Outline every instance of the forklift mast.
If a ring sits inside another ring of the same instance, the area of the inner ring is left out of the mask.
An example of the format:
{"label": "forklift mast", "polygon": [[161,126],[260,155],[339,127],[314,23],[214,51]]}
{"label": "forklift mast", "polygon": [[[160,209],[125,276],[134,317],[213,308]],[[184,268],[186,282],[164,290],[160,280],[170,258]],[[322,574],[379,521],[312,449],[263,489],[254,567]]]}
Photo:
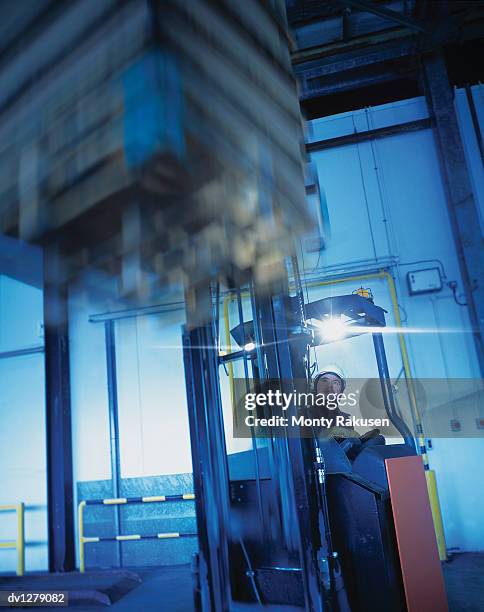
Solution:
{"label": "forklift mast", "polygon": [[[321,535],[327,531],[321,522],[312,493],[314,486],[312,471],[314,452],[310,439],[269,437],[263,449],[252,439],[252,457],[255,467],[253,478],[237,478],[236,456],[227,457],[218,369],[229,359],[243,360],[245,371],[256,385],[271,380],[280,381],[282,391],[292,391],[294,379],[307,377],[304,359],[309,341],[300,328],[295,329],[291,298],[287,285],[277,297],[260,294],[252,287],[250,291],[254,326],[255,350],[250,356],[246,350],[223,357],[219,356],[217,332],[212,321],[191,329],[188,323],[184,333],[184,353],[200,548],[198,561],[199,601],[201,610],[230,610],[232,601],[248,599],[257,602],[289,603],[313,612],[327,609],[324,602],[327,598],[321,578]],[[250,526],[243,518],[249,505],[254,511]],[[240,290],[237,296],[240,317],[242,318]]]}

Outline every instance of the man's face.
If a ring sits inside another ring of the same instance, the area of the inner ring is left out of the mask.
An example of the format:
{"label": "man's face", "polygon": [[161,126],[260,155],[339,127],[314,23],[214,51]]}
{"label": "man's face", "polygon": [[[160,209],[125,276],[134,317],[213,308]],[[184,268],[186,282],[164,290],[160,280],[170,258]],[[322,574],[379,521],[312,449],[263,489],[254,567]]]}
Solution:
{"label": "man's face", "polygon": [[324,394],[333,393],[337,394],[342,393],[343,389],[343,385],[341,379],[336,375],[331,373],[327,373],[322,376],[318,381],[316,392],[319,394]]}

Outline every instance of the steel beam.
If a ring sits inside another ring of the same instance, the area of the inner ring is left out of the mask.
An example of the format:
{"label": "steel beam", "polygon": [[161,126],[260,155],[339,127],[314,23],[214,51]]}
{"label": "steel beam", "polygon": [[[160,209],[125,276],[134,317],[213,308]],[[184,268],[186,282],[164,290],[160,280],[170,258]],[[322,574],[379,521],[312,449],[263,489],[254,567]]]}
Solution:
{"label": "steel beam", "polygon": [[89,322],[96,323],[120,320],[142,316],[153,315],[157,315],[165,313],[178,312],[183,312],[186,304],[182,301],[177,302],[172,302],[168,303],[122,310],[90,315],[89,318]]}
{"label": "steel beam", "polygon": [[397,134],[406,133],[429,128],[432,126],[432,120],[428,118],[417,120],[361,132],[353,133],[324,140],[311,142],[306,144],[306,152],[311,153],[336,147],[359,143],[374,139],[382,138],[392,136]]}
{"label": "steel beam", "polygon": [[312,45],[307,49],[303,37],[299,49],[294,50],[291,55],[291,61],[294,66],[307,62],[318,60],[324,60],[325,57],[330,61],[352,53],[354,57],[362,57],[371,49],[379,48],[379,46],[400,41],[403,43],[413,41],[413,39],[404,28],[399,28],[395,30],[373,33],[362,35],[347,41],[341,40],[329,43],[322,42],[316,46]]}
{"label": "steel beam", "polygon": [[47,455],[48,542],[49,570],[54,573],[75,570],[74,518],[71,420],[67,303],[67,288],[56,281],[60,276],[60,260],[56,247],[48,247],[44,254],[44,305],[45,351],[46,427]]}
{"label": "steel beam", "polygon": [[327,76],[359,68],[364,68],[387,61],[394,61],[404,57],[415,55],[418,48],[415,41],[407,39],[380,43],[365,49],[355,49],[338,51],[326,57],[320,53],[315,52],[311,55],[293,57],[294,69],[297,77],[303,74],[308,78]]}
{"label": "steel beam", "polygon": [[435,133],[446,194],[448,212],[452,227],[459,264],[481,372],[484,377],[484,271],[483,242],[477,205],[473,192],[460,135],[454,104],[453,93],[451,89],[443,56],[436,53],[423,58],[423,68],[426,96],[435,124]]}
{"label": "steel beam", "polygon": [[358,9],[362,11],[371,13],[381,18],[404,26],[418,32],[426,32],[426,27],[419,21],[411,17],[393,10],[388,9],[379,4],[365,0],[337,0],[337,3],[346,6]]}
{"label": "steel beam", "polygon": [[[328,95],[346,89],[353,89],[385,80],[402,78],[401,72],[397,70],[397,61],[415,56],[417,49],[415,41],[409,40],[402,40],[397,42],[382,44],[364,51],[356,50],[330,57],[313,60],[295,65],[295,73],[300,86],[300,99],[305,100],[323,95]],[[372,72],[367,71],[372,68]]]}
{"label": "steel beam", "polygon": [[37,346],[27,347],[22,349],[0,352],[0,359],[8,359],[14,357],[26,356],[45,352],[44,351],[44,345],[39,345]]}
{"label": "steel beam", "polygon": [[374,74],[365,74],[364,70],[357,74],[349,74],[342,75],[340,79],[326,82],[324,78],[312,79],[308,89],[306,81],[306,89],[301,92],[300,100],[305,101],[314,98],[347,92],[351,92],[362,88],[366,88],[387,83],[397,81],[403,77],[397,76],[394,71],[390,70],[385,71],[381,70]]}

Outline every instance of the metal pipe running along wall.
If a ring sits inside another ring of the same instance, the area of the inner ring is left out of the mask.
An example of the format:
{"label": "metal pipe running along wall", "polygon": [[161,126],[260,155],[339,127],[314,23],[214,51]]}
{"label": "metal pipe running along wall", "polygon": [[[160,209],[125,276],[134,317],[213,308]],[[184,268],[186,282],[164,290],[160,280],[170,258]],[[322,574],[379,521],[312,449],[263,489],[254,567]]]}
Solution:
{"label": "metal pipe running along wall", "polygon": [[188,501],[196,499],[194,493],[186,493],[184,494],[134,497],[126,498],[109,498],[89,500],[84,500],[79,503],[78,510],[79,553],[80,561],[79,568],[81,573],[85,573],[85,544],[90,543],[113,541],[129,541],[197,537],[197,533],[189,533],[169,532],[143,535],[141,534],[125,534],[105,537],[103,536],[90,536],[88,537],[84,535],[84,511],[87,505],[96,505],[115,506],[128,504],[151,503],[155,503],[175,501]]}

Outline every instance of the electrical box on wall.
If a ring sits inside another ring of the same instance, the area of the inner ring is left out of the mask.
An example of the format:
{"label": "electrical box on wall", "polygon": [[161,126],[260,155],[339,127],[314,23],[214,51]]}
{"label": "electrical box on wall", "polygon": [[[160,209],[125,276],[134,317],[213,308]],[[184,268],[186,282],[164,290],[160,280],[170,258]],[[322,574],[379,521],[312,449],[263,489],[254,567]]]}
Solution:
{"label": "electrical box on wall", "polygon": [[413,271],[407,272],[407,281],[410,295],[417,295],[441,291],[443,287],[441,273],[439,267],[435,267]]}

